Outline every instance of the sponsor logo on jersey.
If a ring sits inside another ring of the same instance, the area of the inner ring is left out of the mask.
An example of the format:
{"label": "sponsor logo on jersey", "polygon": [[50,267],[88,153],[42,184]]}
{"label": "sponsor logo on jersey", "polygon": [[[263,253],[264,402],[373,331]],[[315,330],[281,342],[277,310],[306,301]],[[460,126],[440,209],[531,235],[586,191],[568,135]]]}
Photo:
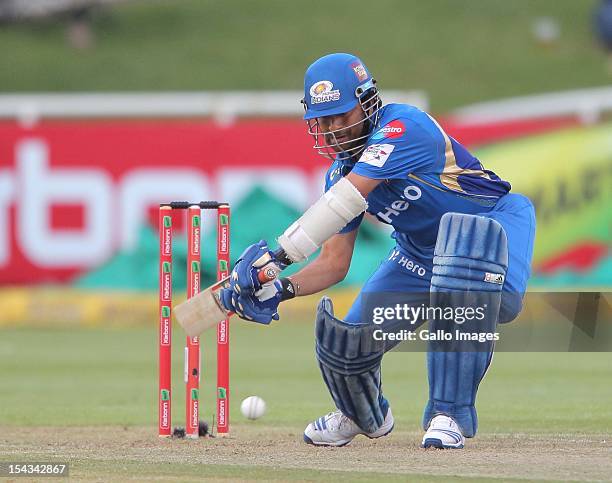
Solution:
{"label": "sponsor logo on jersey", "polygon": [[374,144],[367,147],[358,162],[363,162],[370,165],[378,167],[382,167],[385,163],[394,149],[395,146],[390,144]]}
{"label": "sponsor logo on jersey", "polygon": [[371,139],[376,141],[386,139],[392,139],[401,137],[406,131],[405,125],[403,124],[401,120],[394,120],[389,123],[376,132]]}
{"label": "sponsor logo on jersey", "polygon": [[359,62],[355,62],[351,64],[351,66],[355,74],[360,82],[366,80],[368,77],[367,70],[366,72],[364,65]]}
{"label": "sponsor logo on jersey", "polygon": [[311,100],[311,104],[316,104],[333,101],[336,101],[340,99],[340,90],[333,90],[333,83],[326,80],[322,80],[312,85],[310,89]]}
{"label": "sponsor logo on jersey", "polygon": [[410,185],[404,188],[401,198],[393,201],[389,206],[385,206],[384,209],[375,214],[377,218],[385,223],[392,225],[395,217],[399,215],[410,208],[411,203],[421,198],[422,192],[418,186]]}
{"label": "sponsor logo on jersey", "polygon": [[503,285],[504,281],[504,276],[503,274],[499,274],[486,272],[485,275],[484,281],[486,282]]}
{"label": "sponsor logo on jersey", "polygon": [[[403,267],[408,271],[418,274],[420,277],[424,277],[426,273],[426,269],[414,261],[402,255],[399,250],[393,250],[391,254],[388,259],[394,261],[399,265]],[[387,219],[389,216],[389,211],[387,211]],[[407,209],[409,205],[406,205],[406,209]],[[383,219],[385,219],[384,214],[383,215]],[[389,208],[386,209],[389,210]],[[378,214],[381,215],[381,213]]]}

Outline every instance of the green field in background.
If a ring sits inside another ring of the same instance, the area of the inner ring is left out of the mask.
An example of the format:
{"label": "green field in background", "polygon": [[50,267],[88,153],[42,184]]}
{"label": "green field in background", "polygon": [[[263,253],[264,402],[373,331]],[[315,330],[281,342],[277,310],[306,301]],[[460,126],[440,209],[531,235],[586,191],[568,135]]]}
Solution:
{"label": "green field in background", "polygon": [[[154,435],[157,419],[157,334],[154,327],[127,329],[31,329],[0,329],[0,425],[33,426],[61,426],[124,425],[149,426]],[[480,390],[478,404],[481,432],[596,433],[612,431],[612,361],[609,353],[497,353]],[[313,350],[313,331],[310,323],[286,320],[271,327],[251,325],[242,322],[233,324],[231,346],[231,417],[245,425],[238,408],[241,400],[250,395],[259,395],[267,401],[269,411],[264,418],[248,424],[273,427],[280,426],[294,428],[299,434],[308,422],[331,410],[332,402],[320,377]],[[424,353],[387,353],[383,362],[384,389],[393,409],[398,428],[417,432],[427,393]],[[202,381],[203,418],[210,421],[213,410],[215,349],[209,333],[202,342],[205,362]],[[182,332],[174,330],[174,423],[184,425],[184,387],[182,373],[184,337]]]}
{"label": "green field in background", "polygon": [[[524,94],[609,84],[604,55],[596,45],[591,29],[591,16],[596,0],[382,0],[374,3],[363,0],[313,1],[303,3],[278,0],[179,0],[174,2],[154,1],[128,2],[93,15],[94,46],[90,50],[77,51],[68,45],[64,19],[0,27],[0,91],[56,91],[300,89],[305,67],[320,55],[333,51],[350,51],[362,56],[384,89],[423,89],[429,94],[433,110],[438,112],[477,101]],[[534,19],[548,15],[558,21],[561,29],[561,39],[553,46],[538,45],[530,32]]]}

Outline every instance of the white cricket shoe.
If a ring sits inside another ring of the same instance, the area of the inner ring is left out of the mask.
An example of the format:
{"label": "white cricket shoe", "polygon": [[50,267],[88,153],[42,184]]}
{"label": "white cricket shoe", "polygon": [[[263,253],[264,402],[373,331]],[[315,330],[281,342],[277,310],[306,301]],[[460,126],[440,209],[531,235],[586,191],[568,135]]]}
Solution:
{"label": "white cricket shoe", "polygon": [[304,432],[303,438],[306,443],[319,446],[343,446],[351,442],[355,436],[361,434],[372,439],[381,437],[387,435],[393,430],[394,424],[394,419],[389,407],[384,421],[380,428],[374,432],[370,433],[365,432],[339,410],[337,410],[319,418],[308,425]]}
{"label": "white cricket shoe", "polygon": [[422,443],[422,448],[428,448],[432,447],[440,449],[459,449],[464,447],[465,440],[457,424],[452,418],[445,415],[438,415],[433,418],[423,438]]}

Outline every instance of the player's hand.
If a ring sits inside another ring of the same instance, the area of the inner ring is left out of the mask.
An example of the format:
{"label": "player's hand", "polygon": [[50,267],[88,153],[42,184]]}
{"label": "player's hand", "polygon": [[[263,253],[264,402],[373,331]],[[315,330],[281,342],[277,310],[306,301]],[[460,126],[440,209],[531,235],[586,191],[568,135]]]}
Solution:
{"label": "player's hand", "polygon": [[281,301],[282,286],[280,280],[274,280],[264,284],[260,290],[253,294],[243,293],[239,294],[230,288],[220,289],[219,298],[223,306],[228,310],[233,312],[242,319],[256,322],[264,324],[268,324],[273,320],[279,320],[278,307]]}
{"label": "player's hand", "polygon": [[276,258],[273,252],[270,251],[266,240],[261,241],[248,247],[240,256],[238,260],[235,264],[230,277],[229,288],[233,290],[237,295],[252,295],[263,288],[261,280],[265,282],[275,278],[279,271],[285,268]]}

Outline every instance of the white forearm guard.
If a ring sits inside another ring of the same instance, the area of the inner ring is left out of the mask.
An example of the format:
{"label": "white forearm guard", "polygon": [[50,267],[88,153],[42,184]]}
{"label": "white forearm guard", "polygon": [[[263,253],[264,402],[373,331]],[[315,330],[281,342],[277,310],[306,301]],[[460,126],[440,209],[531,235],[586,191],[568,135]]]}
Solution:
{"label": "white forearm guard", "polygon": [[318,249],[324,242],[337,233],[353,219],[367,209],[367,202],[352,183],[343,177],[334,185],[279,237],[278,242],[292,262],[299,262],[304,260]]}

